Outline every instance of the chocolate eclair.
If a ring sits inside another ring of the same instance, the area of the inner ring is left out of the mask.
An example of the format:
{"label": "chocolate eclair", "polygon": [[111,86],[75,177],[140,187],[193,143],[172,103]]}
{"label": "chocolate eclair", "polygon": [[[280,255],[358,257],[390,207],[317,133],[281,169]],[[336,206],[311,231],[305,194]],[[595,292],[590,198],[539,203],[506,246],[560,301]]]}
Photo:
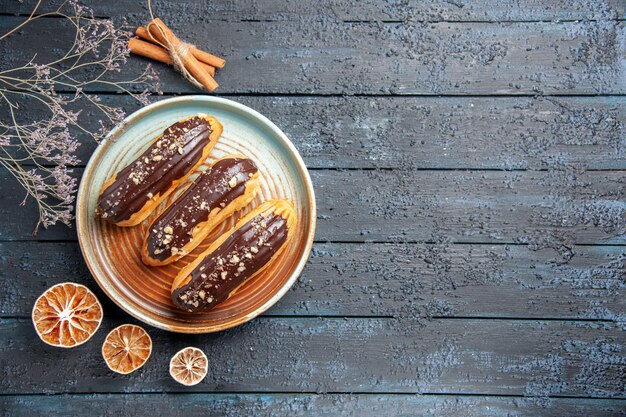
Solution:
{"label": "chocolate eclair", "polygon": [[251,159],[238,155],[230,155],[216,161],[205,171],[199,174],[188,188],[150,225],[141,250],[142,259],[145,264],[153,266],[166,265],[181,258],[190,252],[217,226],[236,211],[240,210],[253,200],[260,187],[260,180],[257,166]]}
{"label": "chocolate eclair", "polygon": [[297,215],[290,200],[272,200],[264,203],[238,221],[233,229],[219,238],[203,253],[194,261],[181,270],[173,282],[171,290],[172,300],[177,307],[190,312],[206,311],[228,298],[231,293],[247,280],[259,274],[285,250],[295,230]]}
{"label": "chocolate eclair", "polygon": [[171,125],[159,136],[155,138],[147,150],[105,183],[100,192],[96,209],[96,215],[111,223],[121,226],[133,226],[140,223],[182,182],[206,159],[224,129],[217,119],[201,113],[187,118]]}

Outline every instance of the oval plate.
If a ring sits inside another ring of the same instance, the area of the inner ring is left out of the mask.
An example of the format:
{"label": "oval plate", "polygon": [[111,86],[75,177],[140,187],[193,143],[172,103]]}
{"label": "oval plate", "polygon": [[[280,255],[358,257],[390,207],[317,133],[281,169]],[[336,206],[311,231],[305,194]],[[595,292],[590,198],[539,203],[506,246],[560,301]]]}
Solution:
{"label": "oval plate", "polygon": [[[224,330],[243,323],[259,315],[280,299],[296,280],[305,264],[312,246],[316,220],[316,205],[311,181],[303,161],[295,148],[283,132],[264,116],[248,107],[230,100],[206,96],[185,96],[160,101],[143,108],[129,116],[106,137],[93,154],[86,168],[78,191],[76,216],[79,241],[83,255],[90,270],[99,285],[112,300],[131,315],[148,324],[166,330],[184,333],[206,333]],[[224,131],[209,157],[199,171],[205,169],[215,159],[233,153],[246,155],[255,161],[259,169],[261,180],[261,188],[254,202],[224,222],[188,256],[172,264],[162,267],[148,267],[140,261],[140,246],[149,223],[164,210],[167,203],[180,194],[184,184],[175,192],[140,225],[133,227],[117,227],[95,218],[95,209],[100,189],[106,180],[132,161],[168,126],[186,117],[199,113],[205,113],[216,117],[224,127]],[[175,308],[170,298],[170,286],[178,271],[205,249],[215,238],[232,227],[239,218],[263,201],[277,198],[288,198],[294,201],[298,217],[298,226],[290,245],[263,273],[246,282],[225,301],[206,313],[187,313]]]}

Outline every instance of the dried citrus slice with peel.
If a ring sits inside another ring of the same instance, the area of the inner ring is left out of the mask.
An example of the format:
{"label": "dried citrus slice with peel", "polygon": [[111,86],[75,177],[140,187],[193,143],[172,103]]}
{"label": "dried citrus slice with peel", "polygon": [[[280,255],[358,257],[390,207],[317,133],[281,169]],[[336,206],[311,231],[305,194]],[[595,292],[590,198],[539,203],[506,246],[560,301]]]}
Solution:
{"label": "dried citrus slice with peel", "polygon": [[46,290],[36,301],[32,313],[32,320],[36,331],[41,340],[50,345],[65,348],[71,348],[82,344],[89,340],[100,326],[104,314],[100,303],[94,294],[85,286],[78,284],[67,282],[55,285]]}
{"label": "dried citrus slice with peel", "polygon": [[114,329],[107,335],[102,348],[102,355],[108,367],[113,371],[122,374],[128,374],[142,367],[148,359],[152,350],[152,342],[150,337],[144,329],[138,326],[130,324],[124,324]]}
{"label": "dried citrus slice with peel", "polygon": [[170,374],[174,380],[184,385],[189,386],[195,385],[202,381],[207,374],[208,368],[208,359],[202,350],[194,347],[186,347],[175,354],[170,361]]}

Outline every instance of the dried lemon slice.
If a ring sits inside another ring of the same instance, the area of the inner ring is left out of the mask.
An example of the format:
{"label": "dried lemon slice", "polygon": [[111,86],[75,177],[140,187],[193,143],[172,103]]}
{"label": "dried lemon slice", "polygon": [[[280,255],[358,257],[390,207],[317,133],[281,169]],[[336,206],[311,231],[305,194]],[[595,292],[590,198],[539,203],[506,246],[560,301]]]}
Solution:
{"label": "dried lemon slice", "polygon": [[128,374],[142,367],[150,356],[152,348],[152,342],[150,337],[144,329],[138,326],[130,324],[126,324],[113,329],[107,336],[102,347],[102,355],[109,368],[113,371],[122,374]]}
{"label": "dried lemon slice", "polygon": [[104,314],[100,303],[94,294],[85,286],[68,282],[55,285],[46,290],[36,301],[32,313],[32,320],[36,331],[41,340],[50,345],[59,347],[70,348],[83,344],[90,339],[100,326]]}
{"label": "dried lemon slice", "polygon": [[184,385],[189,386],[196,385],[204,379],[208,371],[208,359],[202,350],[194,347],[186,347],[175,354],[170,361],[170,374],[174,380]]}

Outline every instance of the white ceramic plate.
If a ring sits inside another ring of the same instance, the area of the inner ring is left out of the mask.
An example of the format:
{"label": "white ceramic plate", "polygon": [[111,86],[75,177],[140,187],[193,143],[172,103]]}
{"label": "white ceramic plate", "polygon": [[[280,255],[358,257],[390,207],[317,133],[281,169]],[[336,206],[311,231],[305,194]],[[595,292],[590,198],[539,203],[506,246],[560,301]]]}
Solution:
{"label": "white ceramic plate", "polygon": [[[183,96],[160,101],[143,108],[128,117],[112,131],[94,153],[85,170],[79,189],[77,203],[77,223],[80,245],[85,259],[93,276],[107,295],[123,309],[138,319],[153,326],[172,331],[188,333],[203,333],[223,330],[250,320],[269,308],[290,288],[302,271],[310,252],[315,231],[316,205],[311,181],[303,161],[295,148],[283,132],[264,116],[250,108],[231,100],[207,96]],[[243,154],[253,159],[258,166],[261,178],[261,190],[249,209],[268,199],[285,198],[293,200],[298,214],[298,227],[289,247],[266,271],[245,283],[230,298],[206,313],[186,313],[175,308],[169,297],[171,282],[178,271],[249,210],[243,210],[223,223],[189,256],[165,267],[147,267],[140,261],[139,248],[147,226],[179,192],[174,192],[143,224],[130,228],[119,228],[95,218],[95,210],[100,189],[106,180],[136,158],[165,128],[181,119],[199,113],[204,113],[216,117],[223,125],[224,131],[202,169],[216,159],[229,154]]]}

